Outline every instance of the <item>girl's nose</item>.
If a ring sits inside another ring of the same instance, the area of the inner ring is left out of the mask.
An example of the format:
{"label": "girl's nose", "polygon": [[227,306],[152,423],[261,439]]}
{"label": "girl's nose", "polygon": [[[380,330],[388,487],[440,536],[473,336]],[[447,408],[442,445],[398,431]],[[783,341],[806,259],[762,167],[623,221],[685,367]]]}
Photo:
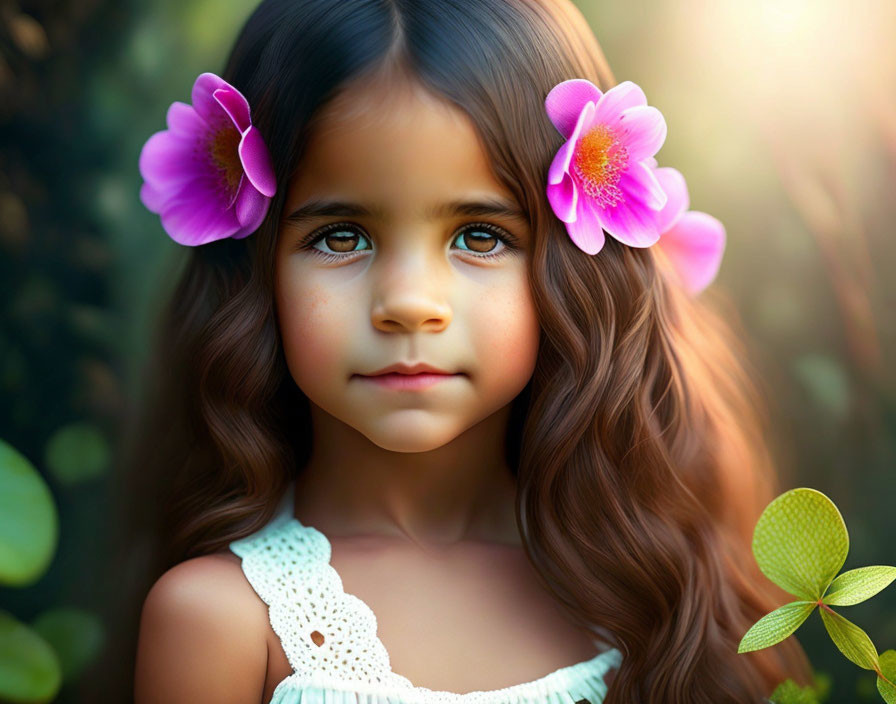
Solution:
{"label": "girl's nose", "polygon": [[445,278],[449,274],[440,272],[424,255],[402,257],[402,262],[394,262],[380,271],[376,280],[371,311],[371,317],[374,327],[385,332],[438,332],[446,328],[452,320],[452,311],[447,299],[448,287]]}

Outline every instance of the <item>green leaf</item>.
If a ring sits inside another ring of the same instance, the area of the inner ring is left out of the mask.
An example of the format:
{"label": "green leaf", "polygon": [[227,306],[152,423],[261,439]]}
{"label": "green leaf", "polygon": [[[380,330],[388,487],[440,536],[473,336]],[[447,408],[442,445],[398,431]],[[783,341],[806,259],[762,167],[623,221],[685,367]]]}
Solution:
{"label": "green leaf", "polygon": [[773,704],[820,704],[820,700],[812,687],[806,687],[802,688],[791,679],[787,679],[776,687],[770,698]]}
{"label": "green leaf", "polygon": [[887,704],[896,704],[896,687],[878,677],[877,680],[877,686],[879,692]]}
{"label": "green leaf", "polygon": [[51,646],[29,627],[18,621],[8,612],[0,610],[0,700],[12,702],[50,702],[56,697],[61,685],[61,672],[58,660]]}
{"label": "green leaf", "polygon": [[47,444],[45,458],[48,469],[61,484],[72,485],[102,476],[108,468],[111,454],[108,443],[100,430],[90,423],[80,422],[67,425],[57,430],[50,438]]}
{"label": "green leaf", "polygon": [[9,444],[0,439],[0,584],[11,586],[26,586],[38,580],[45,572],[55,553],[58,540],[58,519],[55,504],[51,493],[44,480],[29,461]]}
{"label": "green leaf", "polygon": [[878,655],[876,649],[868,635],[860,628],[842,616],[826,608],[822,608],[820,612],[826,629],[834,642],[843,654],[851,661],[863,668],[875,671],[879,671]]}
{"label": "green leaf", "polygon": [[896,567],[890,566],[869,566],[851,570],[840,574],[830,585],[822,602],[829,605],[844,606],[853,605],[864,601],[878,593],[888,586],[896,577]]}
{"label": "green leaf", "polygon": [[879,676],[877,679],[877,688],[884,700],[889,704],[896,704],[896,650],[891,649],[882,653],[879,658],[879,662],[882,674],[889,682]]}
{"label": "green leaf", "polygon": [[762,513],[754,531],[752,550],[762,572],[774,583],[803,600],[818,601],[845,562],[849,546],[848,532],[840,512],[829,498],[819,491],[809,488],[797,488],[784,493],[771,502]]}
{"label": "green leaf", "polygon": [[60,662],[63,682],[69,682],[75,679],[97,655],[102,644],[104,635],[100,620],[92,613],[79,609],[67,607],[60,607],[43,612],[32,624],[33,629],[52,646]]}
{"label": "green leaf", "polygon": [[780,642],[792,634],[808,617],[816,606],[817,602],[797,601],[785,605],[776,609],[760,619],[744,635],[738,647],[738,653],[748,652],[772,646]]}

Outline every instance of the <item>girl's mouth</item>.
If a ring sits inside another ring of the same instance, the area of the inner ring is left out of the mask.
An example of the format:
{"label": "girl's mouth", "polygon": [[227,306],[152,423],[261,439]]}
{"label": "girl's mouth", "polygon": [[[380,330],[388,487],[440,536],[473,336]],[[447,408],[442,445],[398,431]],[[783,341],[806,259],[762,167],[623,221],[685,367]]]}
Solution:
{"label": "girl's mouth", "polygon": [[447,374],[424,372],[423,373],[411,374],[390,373],[373,376],[357,375],[362,379],[379,385],[386,388],[398,390],[418,390],[428,388],[442,382],[464,376],[460,374]]}

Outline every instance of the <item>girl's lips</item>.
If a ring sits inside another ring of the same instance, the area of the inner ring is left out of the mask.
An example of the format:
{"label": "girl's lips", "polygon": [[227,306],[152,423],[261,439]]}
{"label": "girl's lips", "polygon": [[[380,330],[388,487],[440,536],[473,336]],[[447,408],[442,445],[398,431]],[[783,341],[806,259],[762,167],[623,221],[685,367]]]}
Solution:
{"label": "girl's lips", "polygon": [[361,379],[372,382],[386,388],[401,390],[417,390],[427,388],[439,383],[462,376],[462,374],[449,374],[427,373],[409,374],[390,373],[373,376],[358,375]]}

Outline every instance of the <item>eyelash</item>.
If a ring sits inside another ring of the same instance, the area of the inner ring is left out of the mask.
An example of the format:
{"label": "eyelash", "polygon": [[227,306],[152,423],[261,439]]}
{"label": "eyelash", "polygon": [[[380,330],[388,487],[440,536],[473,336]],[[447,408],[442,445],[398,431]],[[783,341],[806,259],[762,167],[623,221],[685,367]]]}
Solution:
{"label": "eyelash", "polygon": [[[497,259],[510,254],[520,249],[519,242],[517,238],[502,228],[489,223],[477,222],[464,225],[454,238],[455,239],[467,230],[478,229],[489,233],[502,242],[506,246],[500,252],[485,254],[473,254],[474,258],[485,259]],[[362,228],[352,223],[340,223],[328,224],[306,236],[300,243],[298,248],[308,250],[328,261],[344,260],[352,254],[351,252],[340,254],[333,254],[321,251],[312,246],[331,232],[342,229],[355,231]],[[363,237],[368,236],[359,232]]]}

